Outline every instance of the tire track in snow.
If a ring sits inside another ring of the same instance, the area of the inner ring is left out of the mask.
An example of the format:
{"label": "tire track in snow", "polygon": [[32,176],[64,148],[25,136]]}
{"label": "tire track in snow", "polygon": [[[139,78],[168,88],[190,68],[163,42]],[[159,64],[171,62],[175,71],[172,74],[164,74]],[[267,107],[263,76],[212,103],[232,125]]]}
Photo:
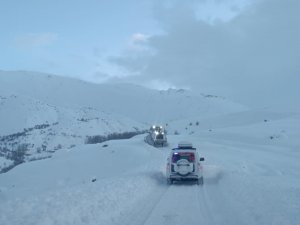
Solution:
{"label": "tire track in snow", "polygon": [[160,202],[170,187],[166,185],[159,190],[157,189],[153,190],[153,194],[138,202],[133,210],[131,210],[124,220],[122,222],[123,225],[144,225],[153,212],[153,211]]}
{"label": "tire track in snow", "polygon": [[[214,220],[213,213],[211,209],[211,204],[210,204],[206,195],[205,188],[203,185],[199,190],[196,191],[198,204],[199,208],[199,214],[200,212],[204,219],[205,218],[206,218],[205,223],[202,224],[209,225],[214,225],[216,224]],[[202,219],[201,221],[203,221]],[[205,183],[205,180],[204,181]]]}
{"label": "tire track in snow", "polygon": [[197,185],[192,182],[179,182],[169,187],[157,202],[152,208],[144,219],[143,223],[139,223],[139,225],[158,225],[156,224],[165,225],[180,225],[184,224],[195,225],[203,224],[208,225],[213,224],[211,217],[206,215],[210,213],[206,210],[207,204],[205,203],[203,204],[199,201],[200,197],[198,197],[199,193],[199,189],[202,189],[202,187]]}
{"label": "tire track in snow", "polygon": [[[213,224],[228,224],[233,225],[248,224],[250,225],[258,223],[254,219],[250,209],[238,198],[239,194],[236,188],[238,185],[241,189],[244,187],[243,184],[240,184],[241,181],[232,180],[231,179],[232,183],[228,185],[228,181],[220,183],[219,185],[210,185],[204,186],[203,191],[204,203],[208,212],[212,217]],[[229,188],[233,188],[237,191],[234,192],[230,191]],[[247,196],[250,198],[252,196]]]}

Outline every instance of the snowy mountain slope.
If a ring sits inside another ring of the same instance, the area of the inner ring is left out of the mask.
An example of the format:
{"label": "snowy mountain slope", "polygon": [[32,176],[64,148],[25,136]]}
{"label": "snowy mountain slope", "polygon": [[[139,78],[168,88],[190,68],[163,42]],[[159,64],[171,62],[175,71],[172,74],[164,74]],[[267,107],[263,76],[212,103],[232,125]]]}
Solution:
{"label": "snowy mountain slope", "polygon": [[[282,124],[284,124],[289,120],[293,120],[293,118],[298,118],[300,110],[295,109],[290,111],[275,111],[272,109],[256,109],[254,110],[247,110],[239,112],[220,115],[207,117],[204,118],[200,116],[196,117],[187,118],[180,120],[172,121],[168,123],[168,129],[169,133],[179,132],[186,134],[191,134],[196,132],[211,131],[218,129],[223,129],[227,131],[229,130],[227,128],[233,129],[235,127],[252,127],[256,125],[260,127],[270,128],[269,131],[272,132],[272,124],[276,124],[274,122],[283,120]],[[261,131],[256,133],[261,134]],[[274,126],[274,133],[276,130]],[[283,130],[284,128],[280,129]]]}
{"label": "snowy mountain slope", "polygon": [[[90,107],[86,108],[81,107],[77,109],[54,106],[41,102],[41,101],[19,96],[13,95],[14,96],[2,97],[0,104],[0,123],[4,125],[0,127],[0,135],[12,134],[21,131],[26,128],[41,124],[50,124],[59,123],[59,128],[62,132],[71,131],[77,135],[107,134],[113,132],[121,132],[125,130],[132,130],[133,127],[139,127],[144,125],[133,120],[120,115],[104,112],[106,111],[100,111]],[[85,129],[79,129],[81,128],[87,128]]]}
{"label": "snowy mountain slope", "polygon": [[204,118],[210,116],[238,112],[245,109],[245,107],[217,96],[205,95],[198,95],[189,91],[181,90],[156,91],[129,84],[93,84],[73,79],[47,74],[28,72],[14,72],[0,71],[0,125],[0,158],[5,157],[0,165],[0,170],[5,171],[13,166],[25,161],[50,157],[54,151],[64,148],[68,148],[88,142],[95,143],[102,141],[109,135],[130,136],[128,132],[140,133],[154,123],[165,124],[173,120],[192,117],[200,115]]}
{"label": "snowy mountain slope", "polygon": [[[6,160],[3,159],[0,164],[0,169],[10,168],[13,164],[17,164],[23,161],[45,158],[50,157],[54,151],[64,148],[68,148],[83,144],[91,137],[98,136],[103,138],[109,135],[118,134],[125,134],[129,132],[133,132],[137,133],[146,129],[145,125],[134,121],[123,116],[105,112],[90,108],[65,108],[56,106],[52,106],[39,100],[32,99],[27,97],[12,95],[6,97],[2,95],[0,102],[0,135],[0,158],[6,158]],[[22,152],[23,156],[18,152]]]}
{"label": "snowy mountain slope", "polygon": [[[281,129],[284,125],[289,142],[299,145],[299,140],[294,134],[299,132],[300,116],[294,114],[265,122],[252,122],[251,116],[238,127],[232,118],[232,127],[228,125],[228,118],[224,122],[227,127],[215,128],[212,132],[200,131],[193,134],[169,135],[169,148],[154,148],[143,142],[144,135],[137,136],[132,139],[106,142],[107,148],[103,144],[79,146],[69,150],[63,149],[57,153],[50,159],[23,164],[8,172],[0,175],[0,223],[9,225],[14,224],[74,224],[137,225],[141,224],[152,225],[180,225],[184,223],[193,225],[206,224],[253,225],[251,224],[297,225],[300,220],[299,212],[300,208],[300,166],[298,162],[300,151],[294,146],[288,145],[279,138],[275,139],[258,139],[257,136],[265,134],[274,129]],[[171,147],[175,147],[180,140],[189,140],[196,146],[201,156],[205,156],[204,169],[204,187],[189,182],[183,183],[178,182],[171,186],[167,185],[164,173],[167,154]],[[258,114],[254,111],[253,116]]]}
{"label": "snowy mountain slope", "polygon": [[44,103],[38,100],[21,96],[13,95],[2,95],[0,99],[0,122],[2,126],[0,128],[0,136],[10,134],[16,133],[21,131],[25,128],[34,127],[35,125],[49,123],[47,124],[51,124],[57,122],[57,114],[54,107]]}
{"label": "snowy mountain slope", "polygon": [[223,98],[209,95],[199,95],[188,91],[180,90],[157,91],[130,84],[93,84],[69,78],[60,77],[53,75],[30,72],[14,72],[0,71],[0,94],[25,96],[40,100],[51,105],[71,108],[86,107],[90,107],[108,112],[120,114],[133,119],[133,120],[145,123],[164,123],[170,120],[179,119],[194,116],[201,114],[203,117],[211,115],[217,115],[245,110],[246,107],[232,102]]}

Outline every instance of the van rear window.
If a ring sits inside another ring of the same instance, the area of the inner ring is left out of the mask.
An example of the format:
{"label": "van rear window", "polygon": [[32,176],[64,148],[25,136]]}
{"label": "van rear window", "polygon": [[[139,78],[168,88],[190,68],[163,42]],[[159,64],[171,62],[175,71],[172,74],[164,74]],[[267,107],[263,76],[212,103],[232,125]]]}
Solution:
{"label": "van rear window", "polygon": [[195,156],[193,152],[175,152],[174,154],[173,152],[172,158],[172,162],[175,163],[179,160],[181,159],[185,159],[189,161],[190,162],[194,162],[195,160]]}

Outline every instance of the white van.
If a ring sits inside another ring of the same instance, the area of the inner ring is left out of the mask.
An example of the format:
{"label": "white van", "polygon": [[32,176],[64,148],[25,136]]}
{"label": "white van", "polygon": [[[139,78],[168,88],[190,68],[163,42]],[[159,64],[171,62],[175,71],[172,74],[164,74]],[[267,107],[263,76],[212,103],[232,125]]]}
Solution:
{"label": "white van", "polygon": [[156,147],[162,147],[167,146],[167,140],[166,133],[165,129],[161,126],[157,126],[155,125],[150,127],[149,134],[144,138],[145,142]]}
{"label": "white van", "polygon": [[180,142],[177,148],[172,149],[167,160],[166,173],[168,185],[173,183],[173,181],[194,180],[196,181],[198,185],[203,185],[203,171],[201,163],[205,159],[202,157],[200,158],[196,148],[193,148],[192,144],[188,142]]}

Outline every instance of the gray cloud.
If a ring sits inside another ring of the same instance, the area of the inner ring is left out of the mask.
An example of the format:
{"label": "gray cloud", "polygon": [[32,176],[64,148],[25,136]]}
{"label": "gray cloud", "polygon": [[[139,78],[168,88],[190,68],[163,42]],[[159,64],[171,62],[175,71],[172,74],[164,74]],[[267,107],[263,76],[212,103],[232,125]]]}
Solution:
{"label": "gray cloud", "polygon": [[300,79],[299,74],[300,70],[298,60],[300,56],[300,1],[294,0],[266,0],[255,3],[233,19],[226,22],[216,21],[213,25],[198,19],[192,5],[176,5],[167,9],[161,8],[157,11],[157,17],[161,21],[165,34],[148,37],[147,48],[155,50],[149,55],[143,54],[139,56],[127,54],[111,60],[115,63],[138,75],[130,79],[140,83],[148,83],[154,80],[160,80],[179,87],[188,87],[192,89],[224,95],[239,101],[260,106],[276,103],[289,103],[299,101],[298,83]]}

